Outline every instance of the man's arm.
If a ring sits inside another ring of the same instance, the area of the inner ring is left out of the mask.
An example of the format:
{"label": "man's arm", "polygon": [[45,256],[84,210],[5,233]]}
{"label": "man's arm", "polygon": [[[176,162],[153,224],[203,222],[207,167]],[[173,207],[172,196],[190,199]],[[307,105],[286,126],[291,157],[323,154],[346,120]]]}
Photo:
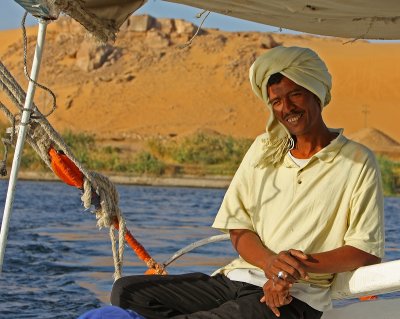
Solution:
{"label": "man's arm", "polygon": [[273,252],[265,246],[264,246],[259,237],[255,232],[245,229],[235,229],[230,231],[231,241],[234,247],[243,259],[255,266],[263,270],[268,279],[272,279],[277,276],[280,271],[284,271],[288,277],[284,278],[289,282],[293,283],[302,278],[307,279],[307,274],[301,262],[304,259],[308,257],[301,252],[293,250],[293,256],[287,252],[281,252],[277,254]]}
{"label": "man's arm", "polygon": [[320,253],[308,254],[306,259],[298,260],[304,265],[305,271],[315,273],[336,273],[350,271],[354,270],[360,267],[380,263],[382,259],[373,255],[351,246],[345,246],[329,251]]}
{"label": "man's arm", "polygon": [[378,257],[351,246],[347,245],[336,249],[325,252],[309,254],[305,254],[298,250],[291,249],[286,252],[276,254],[263,245],[258,235],[250,230],[237,229],[235,230],[230,230],[231,242],[243,259],[263,270],[268,278],[271,279],[280,271],[284,271],[293,278],[289,277],[289,281],[295,282],[292,279],[296,280],[307,277],[307,272],[320,273],[336,273],[350,271],[354,270],[360,267],[380,263],[381,259]]}
{"label": "man's arm", "polygon": [[238,229],[234,230],[230,230],[230,235],[231,241],[234,247],[241,257],[251,264],[259,268],[264,269],[266,268],[268,259],[274,255],[274,253],[264,246],[261,241],[258,235],[250,230],[242,229]]}

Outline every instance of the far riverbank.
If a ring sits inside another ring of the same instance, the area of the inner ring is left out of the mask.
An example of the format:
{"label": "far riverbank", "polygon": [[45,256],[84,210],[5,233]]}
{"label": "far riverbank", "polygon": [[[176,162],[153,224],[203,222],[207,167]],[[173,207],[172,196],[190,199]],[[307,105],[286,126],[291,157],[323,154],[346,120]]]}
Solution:
{"label": "far riverbank", "polygon": [[[196,176],[184,175],[177,177],[136,176],[122,175],[117,175],[113,174],[107,175],[105,172],[103,175],[107,176],[114,184],[133,185],[162,186],[177,187],[187,187],[210,188],[227,188],[232,178],[229,176]],[[46,181],[59,181],[58,177],[50,172],[19,172],[18,177],[19,180]],[[1,177],[0,180],[5,180],[9,178],[9,176]]]}

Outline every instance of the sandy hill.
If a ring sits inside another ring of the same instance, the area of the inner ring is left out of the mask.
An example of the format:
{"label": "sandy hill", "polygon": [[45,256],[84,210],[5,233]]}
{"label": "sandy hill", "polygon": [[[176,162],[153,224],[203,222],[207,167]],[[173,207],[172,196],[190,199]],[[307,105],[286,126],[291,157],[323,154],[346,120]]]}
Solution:
{"label": "sandy hill", "polygon": [[360,143],[364,144],[372,149],[397,147],[400,147],[400,143],[395,140],[386,134],[379,130],[374,128],[365,128],[352,134],[348,137]]}
{"label": "sandy hill", "polygon": [[[65,18],[53,23],[49,27],[40,81],[53,89],[58,99],[58,110],[48,118],[59,131],[69,129],[94,133],[102,140],[131,146],[147,137],[156,135],[168,137],[183,136],[199,130],[209,130],[240,137],[253,137],[263,132],[268,114],[264,106],[253,94],[248,82],[248,68],[259,54],[278,44],[305,46],[316,50],[326,62],[333,76],[333,100],[324,112],[328,125],[332,127],[344,127],[347,135],[361,129],[365,123],[383,130],[400,141],[397,116],[399,112],[400,91],[397,86],[400,81],[400,43],[369,43],[365,41],[346,42],[342,39],[301,35],[288,35],[276,33],[244,32],[224,32],[212,29],[204,30],[189,47],[181,48],[195,32],[195,27],[189,23],[181,20],[142,18],[131,18],[120,32],[115,44],[102,46],[88,36],[81,26]],[[0,32],[0,59],[26,88],[22,65],[22,43],[19,29]],[[44,113],[48,110],[50,101],[48,96],[38,91],[36,102]],[[35,28],[29,28],[28,33],[30,57],[34,48]],[[1,101],[9,106],[9,101],[0,95]]]}
{"label": "sandy hill", "polygon": [[355,141],[365,145],[376,153],[385,155],[391,158],[398,160],[400,159],[400,143],[395,140],[383,132],[375,128],[365,128],[353,133],[348,137]]}

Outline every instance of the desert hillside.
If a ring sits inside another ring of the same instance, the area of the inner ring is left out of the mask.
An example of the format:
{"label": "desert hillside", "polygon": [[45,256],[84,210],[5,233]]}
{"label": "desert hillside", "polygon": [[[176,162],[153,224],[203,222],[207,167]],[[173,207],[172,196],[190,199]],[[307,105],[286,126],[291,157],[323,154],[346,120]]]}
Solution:
{"label": "desert hillside", "polygon": [[[50,24],[41,72],[40,81],[56,92],[58,109],[48,118],[59,131],[68,129],[93,133],[105,143],[112,142],[132,146],[150,136],[162,136],[168,138],[178,138],[200,130],[216,131],[220,133],[237,137],[254,137],[263,132],[268,114],[264,106],[253,94],[248,82],[248,69],[257,55],[278,44],[305,46],[316,50],[326,62],[333,76],[333,99],[324,112],[329,127],[344,127],[347,136],[368,126],[377,128],[396,140],[400,140],[398,124],[400,93],[398,86],[400,82],[400,43],[371,43],[361,40],[346,43],[345,39],[253,32],[224,32],[217,30],[203,30],[194,40],[191,46],[181,48],[195,32],[195,26],[182,20],[158,19],[144,16],[131,18],[120,31],[117,41],[112,45],[101,45],[89,36],[81,26],[65,18]],[[0,59],[25,88],[27,83],[23,76],[21,31],[17,30],[0,32]],[[44,113],[49,110],[50,98],[38,90],[36,102]],[[34,49],[36,29],[30,28],[28,33],[30,60]],[[7,98],[0,94],[0,100],[15,112]],[[1,115],[0,120],[5,121],[5,117]]]}

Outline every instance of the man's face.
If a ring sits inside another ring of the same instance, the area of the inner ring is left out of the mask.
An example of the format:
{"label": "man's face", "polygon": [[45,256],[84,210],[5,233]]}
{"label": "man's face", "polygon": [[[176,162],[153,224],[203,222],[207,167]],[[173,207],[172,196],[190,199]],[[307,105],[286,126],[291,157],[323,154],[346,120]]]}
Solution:
{"label": "man's face", "polygon": [[321,114],[321,107],[318,99],[314,94],[287,78],[283,77],[279,83],[270,85],[268,88],[268,93],[270,104],[276,119],[287,128],[291,135],[299,136],[309,134],[318,133],[318,130],[324,125]]}

